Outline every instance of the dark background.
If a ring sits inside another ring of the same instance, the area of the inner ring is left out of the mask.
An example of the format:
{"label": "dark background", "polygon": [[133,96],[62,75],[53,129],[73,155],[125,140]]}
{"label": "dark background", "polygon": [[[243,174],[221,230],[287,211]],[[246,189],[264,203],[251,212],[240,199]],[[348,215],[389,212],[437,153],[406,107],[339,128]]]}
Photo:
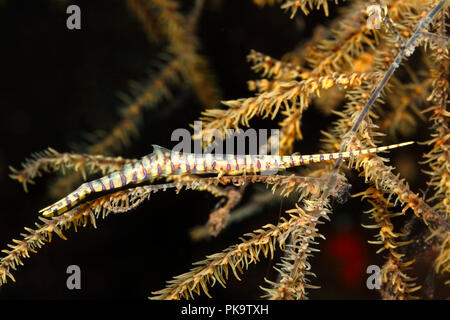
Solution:
{"label": "dark background", "polygon": [[[49,197],[48,190],[54,180],[54,174],[36,179],[36,185],[30,185],[28,194],[24,193],[22,186],[8,177],[8,166],[20,167],[20,163],[33,152],[41,151],[50,146],[61,152],[73,151],[87,141],[87,135],[98,130],[108,131],[119,118],[118,111],[123,104],[117,96],[119,92],[129,93],[129,80],[145,81],[154,61],[164,47],[148,43],[139,22],[127,8],[124,1],[17,1],[3,1],[0,9],[1,69],[0,104],[1,108],[0,189],[0,247],[4,249],[13,237],[17,239],[25,226],[32,227],[37,220],[38,210],[58,200]],[[294,206],[291,202],[275,202],[253,217],[232,226],[215,239],[195,243],[190,240],[188,230],[196,225],[205,223],[217,200],[207,193],[184,191],[177,195],[171,190],[157,193],[135,211],[98,220],[98,230],[91,227],[66,231],[67,241],[55,237],[14,272],[17,283],[9,281],[0,288],[0,299],[146,299],[152,291],[162,289],[166,281],[189,270],[192,263],[239,241],[237,237],[268,223],[276,223],[281,212]],[[300,13],[294,21],[278,7],[259,9],[249,1],[231,0],[227,1],[208,1],[200,21],[198,32],[202,45],[202,52],[210,61],[224,100],[249,96],[246,86],[247,80],[256,78],[246,60],[246,55],[254,49],[279,58],[311,35],[313,27],[327,21],[322,11],[314,12],[306,18]],[[352,199],[343,205],[336,205],[331,222],[320,227],[328,241],[320,241],[321,253],[310,260],[317,278],[312,278],[312,284],[322,286],[320,290],[310,290],[309,296],[314,299],[379,298],[378,292],[367,290],[365,268],[371,264],[383,265],[383,255],[375,255],[376,247],[365,243],[372,238],[373,232],[361,228],[360,224],[368,222],[361,212],[369,207],[358,199]],[[133,139],[132,145],[123,149],[121,156],[137,158],[151,152],[151,143],[171,148],[170,133],[177,128],[186,128],[197,119],[203,109],[190,89],[174,88],[175,99],[145,113],[139,137]],[[274,281],[273,262],[263,258],[257,265],[252,265],[239,282],[232,275],[226,290],[216,285],[211,291],[215,298],[255,299],[261,296],[264,276]],[[311,108],[306,114],[303,123],[304,141],[297,146],[303,153],[317,152],[322,124],[334,118],[323,116]],[[79,4],[82,14],[82,29],[70,31],[66,27],[66,7],[70,4]],[[73,264],[80,266],[82,274],[82,289],[69,291],[66,287],[66,268]],[[353,177],[353,192],[361,190],[361,181]],[[249,189],[245,195],[244,203],[255,189]],[[186,12],[192,7],[189,1],[184,4]],[[269,123],[255,122],[263,127]],[[336,14],[333,4],[330,13]]]}

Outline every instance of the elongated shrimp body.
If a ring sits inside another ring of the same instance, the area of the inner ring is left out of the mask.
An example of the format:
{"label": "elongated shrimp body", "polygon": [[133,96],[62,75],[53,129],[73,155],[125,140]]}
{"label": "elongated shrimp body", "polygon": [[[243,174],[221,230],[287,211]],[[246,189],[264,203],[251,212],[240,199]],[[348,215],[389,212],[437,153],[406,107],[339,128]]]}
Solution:
{"label": "elongated shrimp body", "polygon": [[133,163],[125,165],[122,169],[100,178],[83,184],[64,198],[40,211],[44,216],[51,216],[55,214],[61,214],[78,204],[89,195],[118,189],[129,185],[136,184],[146,181],[152,181],[158,178],[172,175],[195,174],[202,174],[237,175],[249,173],[257,173],[265,171],[277,172],[281,170],[302,165],[338,159],[353,158],[361,154],[375,153],[405,146],[415,142],[411,141],[404,143],[340,153],[329,153],[325,154],[278,156],[274,155],[227,155],[219,156],[211,154],[199,155],[188,153],[177,153],[161,147],[154,145],[154,152]]}

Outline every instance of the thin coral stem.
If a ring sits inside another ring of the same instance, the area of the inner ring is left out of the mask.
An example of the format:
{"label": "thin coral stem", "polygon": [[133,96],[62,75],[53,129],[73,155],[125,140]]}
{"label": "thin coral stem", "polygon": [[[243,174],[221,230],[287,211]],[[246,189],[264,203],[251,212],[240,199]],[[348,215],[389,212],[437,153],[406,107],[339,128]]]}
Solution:
{"label": "thin coral stem", "polygon": [[33,179],[42,176],[42,172],[57,171],[61,171],[64,173],[68,170],[81,171],[84,179],[86,179],[86,173],[91,174],[98,172],[103,174],[115,171],[127,164],[136,161],[136,159],[125,159],[121,157],[107,157],[100,155],[79,154],[69,153],[60,153],[50,147],[49,149],[39,153],[33,154],[30,159],[27,159],[25,163],[22,164],[22,169],[18,170],[12,167],[9,168],[12,171],[11,178],[16,180],[20,183],[22,183],[26,193],[28,190],[27,183],[34,183]]}
{"label": "thin coral stem", "polygon": [[225,287],[226,279],[227,281],[230,268],[237,280],[240,280],[239,273],[248,268],[248,264],[257,263],[260,259],[260,255],[262,252],[266,258],[270,255],[272,259],[277,242],[280,247],[284,247],[287,238],[291,232],[302,227],[305,221],[302,217],[295,216],[288,220],[284,220],[276,225],[267,225],[247,235],[247,239],[243,239],[241,243],[229,247],[218,253],[208,256],[206,260],[193,263],[199,266],[192,269],[187,273],[178,276],[169,282],[166,288],[158,291],[152,292],[152,299],[170,300],[184,298],[194,298],[194,293],[199,294],[202,289],[209,297],[208,286],[212,286],[218,283]]}
{"label": "thin coral stem", "polygon": [[441,0],[419,23],[414,33],[408,40],[401,51],[398,53],[393,62],[371,95],[368,101],[361,112],[361,113],[352,128],[352,131],[355,132],[357,131],[362,121],[369,111],[378,97],[380,96],[381,92],[388,82],[391,77],[395,71],[400,65],[404,58],[413,54],[416,48],[418,38],[421,36],[424,29],[428,27],[431,22],[443,7],[446,1],[447,0]]}

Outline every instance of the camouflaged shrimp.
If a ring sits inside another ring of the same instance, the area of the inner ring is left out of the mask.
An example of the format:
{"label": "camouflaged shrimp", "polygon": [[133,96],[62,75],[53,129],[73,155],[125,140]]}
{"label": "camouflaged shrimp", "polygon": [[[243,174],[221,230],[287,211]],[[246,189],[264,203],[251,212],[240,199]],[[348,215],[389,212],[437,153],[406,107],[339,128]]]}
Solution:
{"label": "camouflaged shrimp", "polygon": [[147,181],[151,182],[158,178],[172,175],[195,174],[201,174],[236,175],[250,173],[259,173],[263,171],[273,171],[277,172],[281,170],[302,165],[342,158],[351,158],[362,154],[375,153],[408,145],[415,142],[409,142],[347,152],[321,154],[280,156],[276,155],[229,155],[219,156],[211,154],[200,155],[189,153],[177,153],[153,144],[154,153],[144,156],[141,160],[126,165],[121,169],[101,178],[83,184],[74,191],[64,198],[40,211],[45,217],[63,213],[76,205],[89,195],[118,189],[130,185],[137,184]]}

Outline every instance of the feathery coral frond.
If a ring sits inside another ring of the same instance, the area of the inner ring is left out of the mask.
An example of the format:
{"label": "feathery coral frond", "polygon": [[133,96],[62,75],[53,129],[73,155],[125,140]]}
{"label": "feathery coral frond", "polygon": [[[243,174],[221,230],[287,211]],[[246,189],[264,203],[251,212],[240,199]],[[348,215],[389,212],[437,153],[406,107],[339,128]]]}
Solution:
{"label": "feathery coral frond", "polygon": [[[199,219],[203,225],[190,232],[193,240],[207,239],[216,241],[236,223],[270,203],[280,205],[279,216],[272,216],[270,222],[243,235],[239,241],[195,263],[191,270],[174,277],[163,289],[152,292],[152,299],[190,299],[202,294],[211,297],[210,288],[218,283],[224,288],[231,274],[240,281],[250,265],[267,258],[276,272],[275,277],[268,275],[262,293],[264,298],[280,300],[308,299],[311,290],[321,285],[321,270],[310,267],[314,255],[321,255],[319,239],[326,239],[321,225],[334,217],[335,204],[347,201],[353,181],[360,188],[349,201],[368,202],[369,209],[352,210],[352,218],[365,211],[373,223],[362,227],[376,230],[373,253],[382,253],[385,259],[379,274],[379,292],[382,299],[411,299],[424,296],[427,284],[417,272],[422,266],[444,277],[443,282],[450,285],[450,158],[448,118],[449,62],[448,34],[449,2],[444,0],[389,0],[368,2],[357,0],[352,2],[319,0],[252,0],[256,6],[277,5],[290,12],[290,17],[323,9],[326,18],[334,6],[340,6],[333,21],[326,26],[316,27],[311,39],[292,45],[284,55],[275,50],[274,56],[253,50],[246,57],[257,77],[247,82],[251,97],[228,99],[218,108],[218,93],[206,56],[200,55],[200,42],[196,34],[202,12],[218,5],[199,0],[194,5],[174,0],[125,0],[151,44],[163,45],[170,56],[147,85],[138,84],[139,92],[125,104],[119,122],[98,141],[87,148],[87,154],[59,153],[51,149],[34,155],[18,170],[11,167],[11,177],[25,186],[49,171],[81,171],[84,177],[101,172],[103,177],[87,182],[54,204],[40,211],[46,216],[9,245],[0,261],[0,285],[13,278],[13,271],[56,234],[64,240],[68,230],[91,224],[95,227],[98,218],[134,210],[155,193],[173,189],[177,198],[186,190],[210,193],[217,204]],[[183,152],[176,155],[169,150],[156,146],[153,153],[138,160],[92,155],[113,152],[131,144],[130,137],[143,122],[141,118],[145,107],[158,105],[176,94],[172,87],[183,83],[187,83],[205,110],[201,115],[202,131],[193,136],[205,147],[244,127],[258,128],[260,123],[280,130],[266,141],[264,147],[278,146],[279,154],[223,155]],[[398,134],[401,141],[420,140],[419,146],[401,150],[404,161],[382,157],[379,152],[412,144],[393,142]],[[235,46],[241,40],[241,30],[231,30],[217,42],[223,46],[230,37]],[[71,188],[78,175],[68,175],[58,181]],[[305,20],[297,16],[293,26],[303,33]],[[304,146],[319,151],[312,155],[299,155]],[[416,230],[402,219],[409,211]],[[318,149],[314,134],[323,133],[322,143]],[[289,204],[288,210],[282,210],[279,201],[283,197]],[[157,226],[170,236],[171,226]],[[260,183],[272,192],[262,192]],[[57,182],[52,188],[63,190]],[[296,168],[309,163],[308,169]],[[281,174],[281,170],[290,170],[289,174]]]}

